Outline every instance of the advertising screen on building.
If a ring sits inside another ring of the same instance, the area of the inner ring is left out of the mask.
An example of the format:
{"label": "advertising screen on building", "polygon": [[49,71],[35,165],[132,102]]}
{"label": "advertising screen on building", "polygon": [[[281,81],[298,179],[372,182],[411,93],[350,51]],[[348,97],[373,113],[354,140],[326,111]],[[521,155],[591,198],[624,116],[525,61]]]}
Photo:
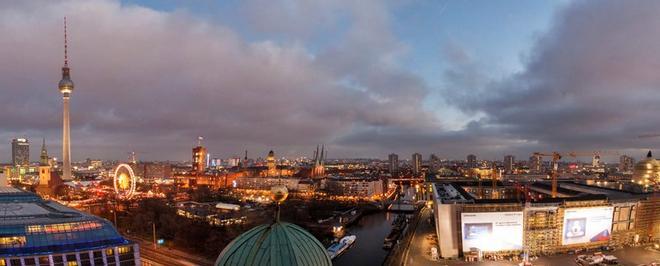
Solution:
{"label": "advertising screen on building", "polygon": [[564,211],[564,217],[562,235],[562,244],[565,245],[604,241],[609,240],[611,231],[613,214],[613,207],[607,206],[601,207],[579,208],[569,208]]}
{"label": "advertising screen on building", "polygon": [[463,251],[467,252],[474,248],[484,251],[518,250],[522,249],[523,235],[523,212],[487,212],[483,213],[461,213],[462,229],[462,243]]}

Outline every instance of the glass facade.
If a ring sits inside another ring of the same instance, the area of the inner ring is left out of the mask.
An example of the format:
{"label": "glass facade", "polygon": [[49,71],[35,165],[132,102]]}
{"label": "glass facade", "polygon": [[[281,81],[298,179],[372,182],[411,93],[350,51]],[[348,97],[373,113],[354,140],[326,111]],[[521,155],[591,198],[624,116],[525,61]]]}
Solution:
{"label": "glass facade", "polygon": [[64,223],[38,225],[8,226],[0,228],[0,255],[5,254],[28,254],[52,251],[59,252],[64,252],[110,245],[125,244],[129,243],[106,221],[101,220],[97,221],[88,221]]}
{"label": "glass facade", "polygon": [[37,265],[71,266],[96,265],[139,265],[140,261],[138,245],[122,237],[108,220],[104,219],[63,206],[55,202],[44,200],[33,193],[11,188],[0,189],[0,211],[4,211],[0,218],[0,266]]}
{"label": "glass facade", "polygon": [[102,265],[129,266],[140,265],[138,244],[132,244],[96,250],[82,251],[72,253],[68,253],[36,256],[10,257],[4,258],[0,256],[0,266],[27,266],[31,265],[38,266],[50,265],[61,266],[83,266]]}

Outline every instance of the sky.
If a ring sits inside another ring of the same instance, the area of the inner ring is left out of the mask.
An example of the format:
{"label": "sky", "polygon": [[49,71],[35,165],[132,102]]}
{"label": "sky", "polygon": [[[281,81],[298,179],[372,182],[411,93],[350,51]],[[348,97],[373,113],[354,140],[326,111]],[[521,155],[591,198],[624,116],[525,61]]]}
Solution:
{"label": "sky", "polygon": [[462,159],[471,153],[485,159],[500,159],[508,153],[525,160],[532,152],[571,151],[613,151],[639,158],[660,143],[660,138],[637,138],[641,135],[660,133],[660,49],[660,1],[464,1],[452,0],[356,1],[248,0],[244,1],[176,0],[104,0],[26,1],[0,1],[0,128],[0,161],[10,161],[12,137],[30,138],[32,160],[37,160],[41,139],[45,137],[52,157],[61,155],[61,96],[57,89],[63,62],[63,16],[67,16],[71,74],[76,86],[71,99],[72,156],[75,161],[90,158],[126,160],[133,150],[141,160],[189,160],[191,147],[201,135],[212,157],[227,158],[248,152],[250,157],[263,157],[270,149],[285,157],[311,156],[317,144],[326,144],[330,158],[385,158],[390,153],[398,153],[403,160],[415,152],[451,159]]}

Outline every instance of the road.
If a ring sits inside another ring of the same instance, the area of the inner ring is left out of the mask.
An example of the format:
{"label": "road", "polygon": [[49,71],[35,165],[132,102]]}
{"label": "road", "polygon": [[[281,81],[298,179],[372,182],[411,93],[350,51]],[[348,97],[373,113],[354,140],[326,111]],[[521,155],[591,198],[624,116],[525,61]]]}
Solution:
{"label": "road", "polygon": [[199,266],[213,265],[213,261],[197,256],[192,255],[181,251],[165,247],[154,248],[152,242],[132,237],[130,239],[138,243],[140,247],[140,254],[144,265],[152,265],[157,266],[161,265],[174,266],[192,266],[201,265]]}
{"label": "road", "polygon": [[410,244],[408,248],[404,254],[405,258],[404,265],[439,265],[439,262],[431,260],[430,250],[433,245],[431,240],[426,238],[429,234],[435,234],[434,226],[428,221],[433,211],[430,209],[425,207],[420,212],[420,219]]}

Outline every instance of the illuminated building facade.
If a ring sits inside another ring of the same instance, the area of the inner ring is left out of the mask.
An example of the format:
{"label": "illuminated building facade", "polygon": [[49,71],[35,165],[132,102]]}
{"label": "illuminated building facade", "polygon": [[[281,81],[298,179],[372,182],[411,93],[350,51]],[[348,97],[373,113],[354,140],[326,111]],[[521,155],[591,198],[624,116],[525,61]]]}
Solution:
{"label": "illuminated building facade", "polygon": [[551,198],[551,185],[547,182],[534,182],[522,187],[511,184],[498,183],[497,189],[500,197],[494,199],[480,194],[489,194],[486,188],[479,186],[477,182],[465,181],[450,181],[429,184],[433,190],[433,204],[439,253],[442,258],[463,257],[467,260],[479,260],[483,258],[507,259],[517,257],[524,251],[528,251],[530,255],[545,255],[585,249],[597,249],[603,247],[621,247],[654,242],[660,240],[660,217],[656,216],[660,209],[660,199],[644,192],[636,186],[623,187],[617,190],[618,185],[595,183],[561,182],[558,189],[559,198]]}
{"label": "illuminated building facade", "polygon": [[206,170],[207,164],[206,166],[207,149],[200,145],[198,146],[193,148],[192,153],[192,160],[193,158],[192,169],[193,173],[199,175],[203,174]]}
{"label": "illuminated building facade", "polygon": [[660,161],[656,160],[653,156],[651,151],[649,151],[645,159],[637,163],[634,168],[633,177],[632,181],[649,189],[653,189],[660,186]]}
{"label": "illuminated building facade", "polygon": [[350,196],[367,198],[382,195],[384,192],[383,180],[375,178],[351,177],[336,177],[329,177],[324,180],[325,184],[325,189],[330,195],[345,196]]}
{"label": "illuminated building facade", "polygon": [[327,154],[327,150],[326,152],[323,145],[319,153],[319,148],[317,145],[317,148],[314,154],[314,158],[313,159],[314,163],[312,167],[311,176],[313,178],[326,176],[325,175],[325,161]]}
{"label": "illuminated building facade", "polygon": [[276,161],[275,157],[274,152],[272,149],[268,154],[266,159],[267,171],[267,176],[277,176],[278,174]]}
{"label": "illuminated building facade", "polygon": [[15,166],[26,166],[30,164],[29,155],[29,141],[24,138],[17,138],[12,140],[12,164]]}
{"label": "illuminated building facade", "polygon": [[141,265],[139,249],[138,244],[128,240],[121,236],[109,221],[64,206],[52,201],[45,200],[32,193],[9,187],[0,187],[0,207],[3,211],[0,221],[0,265],[9,265],[13,266],[24,265]]}
{"label": "illuminated building facade", "polygon": [[54,196],[56,188],[63,183],[58,173],[53,171],[50,162],[48,154],[46,147],[45,139],[44,138],[42,145],[40,156],[40,162],[38,170],[39,181],[36,190],[40,195],[47,196]]}

